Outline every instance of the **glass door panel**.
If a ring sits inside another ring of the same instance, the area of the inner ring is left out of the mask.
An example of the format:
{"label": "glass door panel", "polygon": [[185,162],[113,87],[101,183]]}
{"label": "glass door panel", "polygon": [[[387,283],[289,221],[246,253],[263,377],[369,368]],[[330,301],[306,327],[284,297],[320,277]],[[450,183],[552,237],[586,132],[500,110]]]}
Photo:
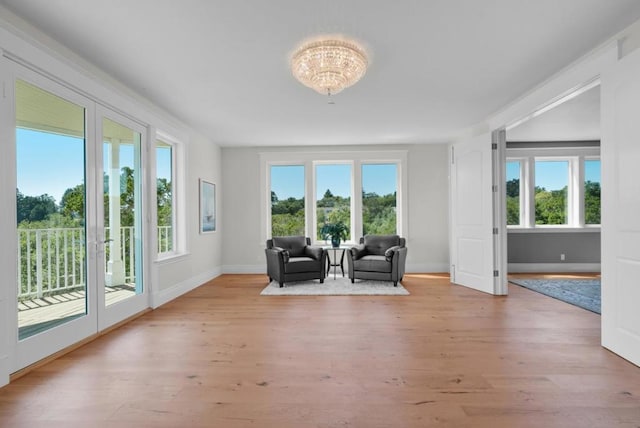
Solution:
{"label": "glass door panel", "polygon": [[18,268],[17,289],[18,325],[18,340],[25,339],[83,316],[87,314],[87,274],[85,164],[85,108],[22,80],[16,80],[15,89],[16,122],[17,220],[18,247],[17,252]]}
{"label": "glass door panel", "polygon": [[105,306],[113,305],[143,293],[142,270],[142,185],[140,164],[141,160],[141,133],[108,118],[102,118],[102,129],[104,181],[104,209],[105,263],[104,288]]}

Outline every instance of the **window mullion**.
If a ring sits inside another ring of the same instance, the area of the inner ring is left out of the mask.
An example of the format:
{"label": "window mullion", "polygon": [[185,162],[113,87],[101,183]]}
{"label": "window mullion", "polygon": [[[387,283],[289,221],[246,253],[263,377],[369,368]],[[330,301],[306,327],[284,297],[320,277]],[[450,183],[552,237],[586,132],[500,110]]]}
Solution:
{"label": "window mullion", "polygon": [[525,180],[526,184],[525,191],[525,227],[531,228],[535,227],[535,167],[535,158],[529,157],[525,159],[526,168],[525,166]]}

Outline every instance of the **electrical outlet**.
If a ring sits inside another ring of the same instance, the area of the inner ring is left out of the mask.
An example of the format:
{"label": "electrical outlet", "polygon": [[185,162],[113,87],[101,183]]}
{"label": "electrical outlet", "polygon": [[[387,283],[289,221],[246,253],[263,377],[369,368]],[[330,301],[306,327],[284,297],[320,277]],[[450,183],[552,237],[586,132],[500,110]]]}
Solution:
{"label": "electrical outlet", "polygon": [[561,261],[565,261],[565,254],[560,254],[560,259]]}

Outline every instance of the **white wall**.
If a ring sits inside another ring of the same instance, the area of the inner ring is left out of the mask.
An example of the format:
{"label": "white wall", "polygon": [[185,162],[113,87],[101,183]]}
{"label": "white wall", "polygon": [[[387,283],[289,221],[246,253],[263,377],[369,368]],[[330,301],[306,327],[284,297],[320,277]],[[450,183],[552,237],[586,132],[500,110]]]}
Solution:
{"label": "white wall", "polygon": [[220,206],[222,193],[221,149],[210,141],[200,136],[192,135],[186,147],[186,173],[185,177],[186,205],[187,250],[188,254],[172,259],[156,262],[157,274],[154,278],[157,282],[153,288],[152,306],[156,307],[186,292],[217,276],[221,273],[221,257],[222,237],[220,230],[224,227],[222,211],[217,208],[216,231],[212,233],[200,234],[199,229],[199,178],[216,184],[216,207]]}
{"label": "white wall", "polygon": [[448,225],[448,151],[445,144],[426,145],[384,146],[377,145],[338,147],[292,147],[222,148],[224,194],[222,201],[223,218],[230,219],[222,230],[224,246],[222,258],[223,273],[266,273],[266,262],[264,253],[265,243],[261,235],[261,200],[260,153],[273,152],[334,152],[341,151],[358,152],[392,150],[408,150],[407,178],[408,232],[406,236],[408,249],[407,272],[448,272],[449,258]]}

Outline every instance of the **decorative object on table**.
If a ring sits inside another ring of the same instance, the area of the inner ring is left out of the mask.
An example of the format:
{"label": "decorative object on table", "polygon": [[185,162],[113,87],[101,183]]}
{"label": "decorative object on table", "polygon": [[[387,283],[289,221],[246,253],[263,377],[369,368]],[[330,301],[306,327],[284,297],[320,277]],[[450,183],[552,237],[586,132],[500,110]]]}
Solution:
{"label": "decorative object on table", "polygon": [[309,280],[319,279],[320,283],[324,283],[325,273],[326,253],[320,246],[310,246],[310,238],[302,236],[287,236],[285,237],[277,237],[267,240],[265,252],[267,261],[267,273],[270,281],[276,281],[281,288],[286,283],[294,281]]}
{"label": "decorative object on table", "polygon": [[356,83],[366,72],[368,65],[366,50],[356,41],[337,35],[323,35],[305,41],[294,52],[291,59],[291,68],[293,76],[304,85],[313,89],[319,93],[329,97],[329,103],[332,104],[331,96]]}
{"label": "decorative object on table", "polygon": [[349,229],[344,223],[339,221],[335,223],[326,223],[322,226],[320,230],[320,234],[324,240],[330,239],[332,247],[337,248],[340,246],[341,241],[348,239],[349,233]]}
{"label": "decorative object on table", "polygon": [[397,287],[391,286],[392,282],[366,280],[358,281],[355,283],[351,283],[350,279],[339,277],[335,280],[328,278],[321,286],[315,281],[305,281],[293,282],[289,284],[284,288],[280,288],[277,282],[273,281],[262,290],[260,294],[270,296],[284,296],[288,295],[301,296],[316,296],[320,295],[331,296],[342,296],[351,295],[372,296],[376,295],[391,296],[406,296],[410,294],[400,283]]}
{"label": "decorative object on table", "polygon": [[598,314],[601,314],[601,283],[599,278],[587,279],[588,278],[577,279],[557,278],[537,279],[509,279],[509,282],[529,289],[565,302],[582,308]]}
{"label": "decorative object on table", "polygon": [[215,188],[215,184],[204,180],[200,179],[199,186],[200,190],[199,194],[200,212],[200,233],[210,233],[216,231],[216,211]]}
{"label": "decorative object on table", "polygon": [[405,239],[395,235],[367,235],[360,239],[360,245],[351,248],[348,252],[347,257],[349,274],[352,284],[357,279],[377,280],[392,281],[395,287],[402,280],[404,273],[407,253],[407,249],[405,245]]}

